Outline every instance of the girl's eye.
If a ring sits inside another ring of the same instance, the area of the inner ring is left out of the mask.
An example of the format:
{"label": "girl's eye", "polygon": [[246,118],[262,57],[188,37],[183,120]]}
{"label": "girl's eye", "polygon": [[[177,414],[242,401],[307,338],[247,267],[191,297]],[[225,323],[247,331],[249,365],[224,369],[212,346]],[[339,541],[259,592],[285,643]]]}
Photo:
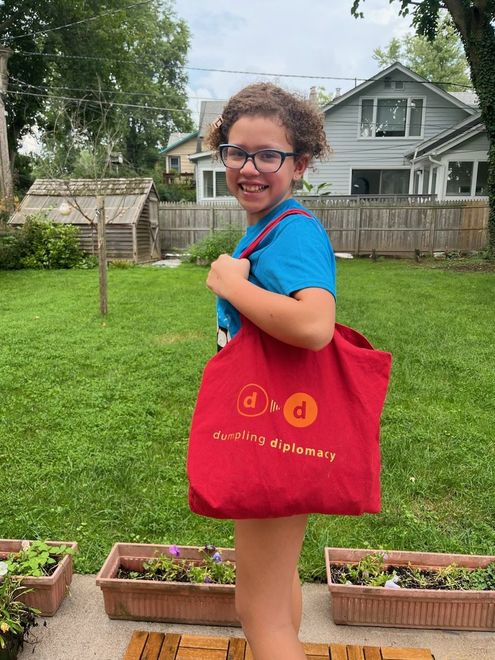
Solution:
{"label": "girl's eye", "polygon": [[240,160],[244,160],[246,156],[245,152],[243,150],[230,147],[227,151],[227,154],[226,154],[229,159]]}
{"label": "girl's eye", "polygon": [[263,150],[263,151],[258,152],[257,157],[258,158],[263,162],[268,163],[272,163],[276,161],[280,160],[280,154],[276,151],[267,150]]}

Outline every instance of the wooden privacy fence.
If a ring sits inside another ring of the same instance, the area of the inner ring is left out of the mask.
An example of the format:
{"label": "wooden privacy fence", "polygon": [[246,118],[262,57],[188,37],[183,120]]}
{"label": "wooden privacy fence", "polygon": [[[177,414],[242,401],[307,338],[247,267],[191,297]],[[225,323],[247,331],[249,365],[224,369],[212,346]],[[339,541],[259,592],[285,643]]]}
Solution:
{"label": "wooden privacy fence", "polygon": [[[489,208],[487,201],[447,201],[415,200],[407,201],[332,200],[328,198],[304,199],[304,204],[321,220],[329,235],[336,252],[347,252],[357,255],[376,253],[383,255],[410,256],[418,250],[422,253],[432,253],[438,251],[452,251],[471,252],[485,249],[488,241],[488,222]],[[245,213],[236,202],[218,203],[161,203],[159,213],[160,236],[162,253],[185,248],[219,229],[231,226],[244,227]]]}

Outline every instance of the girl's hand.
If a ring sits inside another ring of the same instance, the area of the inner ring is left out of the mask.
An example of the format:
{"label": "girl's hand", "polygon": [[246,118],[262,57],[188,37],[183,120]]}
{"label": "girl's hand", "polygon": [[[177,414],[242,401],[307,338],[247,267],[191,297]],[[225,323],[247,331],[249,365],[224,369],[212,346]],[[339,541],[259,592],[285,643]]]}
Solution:
{"label": "girl's hand", "polygon": [[240,280],[247,280],[250,270],[250,263],[248,259],[241,259],[233,258],[226,254],[221,254],[217,260],[212,263],[207,277],[206,284],[216,295],[225,299],[229,300],[229,295],[232,290]]}

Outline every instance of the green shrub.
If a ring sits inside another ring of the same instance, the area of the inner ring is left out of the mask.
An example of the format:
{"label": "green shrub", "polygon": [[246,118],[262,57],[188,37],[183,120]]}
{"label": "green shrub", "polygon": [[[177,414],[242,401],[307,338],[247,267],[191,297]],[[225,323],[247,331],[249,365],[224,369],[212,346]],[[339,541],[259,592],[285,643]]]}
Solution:
{"label": "green shrub", "polygon": [[218,230],[196,244],[190,246],[188,261],[203,265],[209,265],[223,253],[231,254],[244,233],[240,227],[229,227],[227,228]]}
{"label": "green shrub", "polygon": [[20,238],[23,255],[21,259],[22,266],[26,268],[45,269],[54,269],[71,268],[79,265],[84,256],[79,244],[79,230],[76,226],[53,223],[49,221],[45,214],[37,214],[28,217],[20,233]]}
{"label": "green shrub", "polygon": [[8,233],[4,235],[0,235],[0,270],[13,270],[22,268],[21,258],[22,260],[22,245],[18,235],[14,233]]}

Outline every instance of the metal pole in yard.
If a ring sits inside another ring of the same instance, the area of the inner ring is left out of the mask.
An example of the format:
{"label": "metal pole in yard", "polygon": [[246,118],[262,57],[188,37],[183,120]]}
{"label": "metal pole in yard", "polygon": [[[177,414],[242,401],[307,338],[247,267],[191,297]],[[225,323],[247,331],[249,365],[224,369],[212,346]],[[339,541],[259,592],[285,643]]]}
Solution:
{"label": "metal pole in yard", "polygon": [[98,250],[99,272],[99,290],[100,310],[101,314],[105,316],[108,310],[107,299],[107,267],[106,246],[105,223],[105,211],[104,196],[98,195],[96,199],[96,208],[98,231]]}

